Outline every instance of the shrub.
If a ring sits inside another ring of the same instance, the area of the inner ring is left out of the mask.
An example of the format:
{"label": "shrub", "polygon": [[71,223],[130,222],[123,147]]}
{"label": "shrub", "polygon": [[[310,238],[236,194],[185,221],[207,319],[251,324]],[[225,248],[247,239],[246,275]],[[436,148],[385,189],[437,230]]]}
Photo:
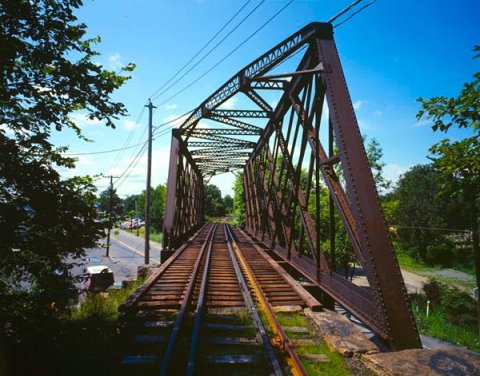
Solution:
{"label": "shrub", "polygon": [[443,293],[447,287],[439,281],[431,278],[423,285],[423,291],[428,301],[429,300],[434,306],[438,306],[441,304],[442,300]]}
{"label": "shrub", "polygon": [[442,305],[447,315],[450,322],[465,327],[470,327],[474,328],[476,323],[476,304],[473,298],[466,293],[452,287],[444,290],[442,297]]}
{"label": "shrub", "polygon": [[473,298],[468,294],[454,287],[450,287],[434,279],[429,279],[429,281],[423,285],[423,289],[426,299],[430,301],[432,305],[442,310],[445,314],[449,322],[466,328],[475,328],[477,317],[476,309],[476,304]]}

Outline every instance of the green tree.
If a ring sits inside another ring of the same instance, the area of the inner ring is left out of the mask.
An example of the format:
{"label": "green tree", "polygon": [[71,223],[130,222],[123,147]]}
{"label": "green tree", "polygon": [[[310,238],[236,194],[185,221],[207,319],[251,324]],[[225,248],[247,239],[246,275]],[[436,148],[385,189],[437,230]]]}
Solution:
{"label": "green tree", "polygon": [[243,172],[242,172],[235,176],[233,191],[234,191],[233,204],[233,212],[234,222],[239,226],[243,227],[245,223],[245,202],[243,180]]}
{"label": "green tree", "polygon": [[[353,278],[354,273],[357,262],[351,242],[339,214],[335,211],[334,218],[336,269],[343,272],[346,279]],[[374,181],[377,187],[383,190],[389,189],[391,184],[389,180],[385,178],[384,173],[383,150],[379,142],[373,137],[366,145],[366,151],[367,157],[372,173]],[[324,208],[320,210],[320,223],[317,227],[325,240],[322,243],[324,249],[330,250],[330,240],[326,238],[330,231],[329,226],[329,213],[327,209],[329,204],[329,192],[325,187],[320,187],[320,208]],[[314,196],[315,184],[312,184],[312,192],[310,196],[309,210],[313,217],[315,217],[316,208]],[[343,173],[337,169],[340,181],[343,181]],[[364,143],[367,143],[367,136],[362,136]]]}
{"label": "green tree", "polygon": [[448,203],[445,197],[440,195],[442,188],[442,177],[432,165],[416,165],[400,177],[394,196],[398,202],[395,212],[398,240],[404,249],[408,250],[413,257],[424,262],[450,264],[452,260],[447,260],[451,257],[447,253],[445,233],[437,230],[446,227],[446,210]]}
{"label": "green tree", "polygon": [[[102,233],[96,221],[94,186],[91,178],[75,178],[62,180],[55,167],[74,168],[75,160],[62,155],[68,148],[55,148],[50,141],[51,133],[66,128],[72,129],[79,137],[84,138],[80,128],[72,119],[73,111],[81,111],[89,117],[100,120],[113,128],[115,119],[127,112],[123,105],[111,100],[110,95],[129,78],[107,70],[91,60],[96,54],[93,48],[100,38],[86,39],[86,25],[78,22],[73,12],[82,4],[82,0],[41,0],[37,1],[17,0],[1,0],[0,5],[0,131],[0,226],[2,233],[0,240],[0,338],[25,338],[39,331],[49,329],[48,319],[64,308],[69,298],[63,293],[73,291],[73,281],[68,272],[71,267],[70,257],[83,255],[83,248],[93,246]],[[132,64],[126,70],[134,69]]]}
{"label": "green tree", "polygon": [[118,196],[114,188],[111,193],[109,188],[100,193],[98,201],[99,205],[99,208],[103,214],[103,215],[106,220],[111,219],[112,225],[123,218],[124,216],[123,200]]}
{"label": "green tree", "polygon": [[392,225],[398,223],[396,216],[397,211],[400,203],[394,191],[381,195],[381,203],[384,214],[386,220],[388,225]]}
{"label": "green tree", "polygon": [[[432,130],[446,133],[453,127],[469,130],[470,136],[458,141],[454,141],[446,138],[430,147],[431,156],[435,166],[452,186],[454,190],[462,195],[469,211],[476,276],[477,286],[480,286],[480,251],[478,227],[478,209],[477,202],[480,184],[480,72],[476,72],[472,82],[465,83],[458,97],[435,97],[428,99],[418,98],[421,108],[417,115],[418,119],[424,118],[431,119],[433,123]],[[480,52],[480,46],[476,46],[473,51]],[[480,57],[479,53],[474,57]]]}
{"label": "green tree", "polygon": [[158,232],[163,231],[163,222],[165,209],[166,195],[166,185],[158,185],[152,192],[152,206],[151,211],[152,223],[152,227]]}
{"label": "green tree", "polygon": [[229,214],[231,214],[233,210],[233,198],[229,195],[225,195],[224,199],[223,200],[224,205],[226,213]]}
{"label": "green tree", "polygon": [[124,215],[129,215],[127,214],[131,211],[140,211],[140,207],[138,205],[139,194],[135,195],[130,195],[126,197],[123,201]]}
{"label": "green tree", "polygon": [[216,185],[210,184],[206,184],[204,193],[205,197],[205,215],[209,217],[219,217],[225,215],[225,210],[224,203],[222,198],[220,189]]}
{"label": "green tree", "polygon": [[[383,190],[388,190],[391,186],[391,181],[385,178],[384,173],[384,168],[386,164],[382,161],[383,155],[383,149],[380,144],[375,138],[371,138],[366,148],[367,160],[368,158],[370,168],[371,168],[374,180],[377,187]],[[365,136],[364,141],[367,140]]]}
{"label": "green tree", "polygon": [[[158,232],[163,230],[163,223],[165,207],[166,197],[166,185],[159,185],[156,187],[151,189],[151,225],[154,230]],[[139,217],[144,220],[145,216],[145,189],[138,197],[138,205]]]}

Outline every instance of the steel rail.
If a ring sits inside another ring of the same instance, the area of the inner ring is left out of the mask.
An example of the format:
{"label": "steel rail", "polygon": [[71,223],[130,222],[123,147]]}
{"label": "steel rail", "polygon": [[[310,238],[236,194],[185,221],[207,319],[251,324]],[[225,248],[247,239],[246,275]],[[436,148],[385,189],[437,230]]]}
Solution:
{"label": "steel rail", "polygon": [[143,297],[153,285],[156,281],[160,279],[167,270],[182,254],[192,243],[197,236],[199,236],[202,231],[208,224],[205,224],[179,248],[163,263],[161,265],[156,272],[155,272],[144,282],[142,286],[137,289],[134,293],[130,295],[128,299],[119,307],[119,311],[123,313],[127,312],[131,307]]}
{"label": "steel rail", "polygon": [[230,238],[229,245],[241,264],[243,269],[246,274],[259,302],[260,306],[264,309],[271,328],[276,335],[278,343],[284,351],[286,351],[288,355],[287,360],[288,365],[290,366],[292,375],[297,376],[306,376],[308,375],[303,366],[290,341],[286,335],[278,320],[275,315],[271,306],[268,302],[255,277],[250,267],[241,252],[234,239],[230,229],[226,226]]}
{"label": "steel rail", "polygon": [[197,258],[187,287],[184,296],[181,306],[176,319],[172,333],[169,338],[168,344],[162,360],[161,367],[158,375],[163,376],[167,375],[177,338],[191,299],[194,291],[195,284],[200,266],[206,246],[211,243],[217,224],[214,224],[210,230],[200,250]]}
{"label": "steel rail", "polygon": [[[209,243],[208,248],[207,254],[205,260],[202,279],[200,289],[200,293],[198,299],[191,339],[191,344],[190,346],[186,374],[190,376],[194,374],[195,362],[197,355],[198,345],[200,332],[203,316],[205,310],[207,297],[207,286],[209,275],[211,262],[211,256],[214,236],[212,236]],[[215,233],[217,227],[216,223],[214,233]]]}
{"label": "steel rail", "polygon": [[[225,237],[230,256],[244,297],[247,308],[254,321],[262,340],[262,343],[266,351],[275,375],[284,375],[282,368],[278,360],[265,328],[261,320],[260,315],[251,295],[246,281],[243,275],[237,259],[235,256],[236,251],[234,251],[234,241],[228,225],[224,224]],[[307,375],[305,373],[298,375]]]}

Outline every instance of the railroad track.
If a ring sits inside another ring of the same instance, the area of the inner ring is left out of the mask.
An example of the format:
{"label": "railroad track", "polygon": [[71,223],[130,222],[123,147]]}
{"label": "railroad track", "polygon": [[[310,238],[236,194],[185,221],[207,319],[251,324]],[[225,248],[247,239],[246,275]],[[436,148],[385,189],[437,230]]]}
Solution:
{"label": "railroad track", "polygon": [[[123,348],[121,372],[126,374],[164,375],[225,374],[238,374],[261,375],[306,374],[288,338],[275,316],[273,307],[290,305],[310,306],[314,303],[305,295],[273,264],[261,255],[261,251],[248,242],[244,234],[238,231],[234,234],[227,225],[209,223],[172,255],[121,308],[121,329]],[[260,315],[267,321],[268,331]]]}

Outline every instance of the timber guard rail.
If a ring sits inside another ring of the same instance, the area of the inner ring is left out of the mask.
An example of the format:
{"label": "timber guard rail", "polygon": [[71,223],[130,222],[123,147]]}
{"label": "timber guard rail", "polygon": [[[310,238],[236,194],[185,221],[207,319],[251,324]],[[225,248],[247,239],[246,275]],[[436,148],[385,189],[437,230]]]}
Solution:
{"label": "timber guard rail", "polygon": [[[177,247],[194,230],[204,222],[203,197],[203,181],[217,174],[243,169],[246,222],[245,230],[292,267],[305,273],[330,297],[351,311],[366,323],[395,350],[421,347],[409,300],[388,232],[334,40],[332,25],[327,23],[312,23],[303,28],[238,72],[194,110],[178,129],[173,130],[168,182],[164,234],[164,249]],[[358,262],[369,286],[355,284],[338,271],[338,234],[345,234],[347,254],[351,253],[355,258],[345,263]],[[249,109],[221,109],[221,105],[238,94],[249,101]],[[296,70],[289,73],[276,73],[275,68],[301,52]],[[274,109],[259,92],[282,93]],[[222,127],[216,128],[202,124],[201,119],[219,123]],[[341,223],[343,231],[338,229],[336,223]]]}

